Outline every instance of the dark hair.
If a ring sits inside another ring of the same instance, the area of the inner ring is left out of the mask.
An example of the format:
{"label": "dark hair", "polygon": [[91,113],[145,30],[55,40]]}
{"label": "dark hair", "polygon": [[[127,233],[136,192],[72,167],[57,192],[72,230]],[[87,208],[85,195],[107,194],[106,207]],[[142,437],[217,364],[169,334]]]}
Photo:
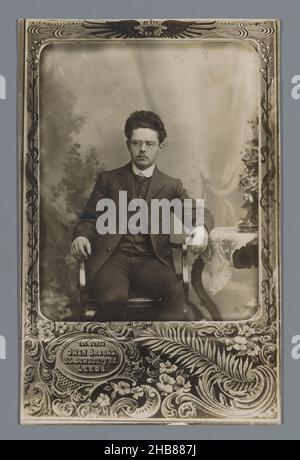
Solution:
{"label": "dark hair", "polygon": [[149,111],[145,111],[136,111],[132,113],[126,121],[124,131],[127,138],[129,141],[131,138],[133,130],[139,128],[149,128],[153,130],[157,131],[158,135],[159,143],[161,144],[167,136],[167,133],[165,129],[164,124],[159,116],[153,112]]}

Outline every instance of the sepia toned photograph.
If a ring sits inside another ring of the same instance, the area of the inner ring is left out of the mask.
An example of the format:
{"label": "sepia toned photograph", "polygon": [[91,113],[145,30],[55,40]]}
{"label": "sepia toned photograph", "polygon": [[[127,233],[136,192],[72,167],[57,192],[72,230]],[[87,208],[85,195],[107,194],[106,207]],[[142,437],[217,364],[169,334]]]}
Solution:
{"label": "sepia toned photograph", "polygon": [[[258,169],[257,165],[258,143],[259,75],[256,71],[259,57],[251,44],[229,43],[163,43],[135,42],[71,45],[58,44],[44,50],[41,59],[40,91],[41,201],[41,250],[40,259],[41,311],[51,319],[79,320],[78,289],[78,263],[70,255],[70,242],[74,236],[74,254],[81,237],[88,239],[81,252],[91,279],[96,284],[86,301],[91,301],[93,292],[101,320],[126,320],[125,312],[115,311],[134,297],[128,292],[134,288],[138,291],[135,297],[164,297],[167,304],[151,308],[154,312],[130,314],[131,319],[160,320],[160,310],[166,309],[161,320],[183,320],[184,299],[170,259],[173,242],[147,241],[135,243],[125,238],[96,238],[96,200],[91,194],[100,172],[106,187],[131,192],[130,160],[139,172],[139,158],[132,159],[131,140],[124,131],[126,120],[134,126],[137,139],[145,137],[145,142],[155,142],[154,150],[140,150],[146,159],[140,162],[149,175],[155,165],[155,173],[142,187],[145,197],[152,182],[149,198],[170,199],[187,196],[203,199],[207,210],[205,224],[211,237],[210,248],[198,246],[199,257],[204,265],[203,282],[199,260],[190,257],[183,268],[181,262],[184,240],[173,235],[174,263],[190,274],[194,264],[194,287],[190,281],[188,300],[193,307],[186,305],[187,319],[248,319],[257,312],[258,282],[257,260],[258,256]],[[119,253],[129,259],[134,256],[132,267],[128,266],[123,280],[122,270],[123,262],[116,259]],[[139,261],[144,269],[149,262],[149,273],[140,274]],[[250,213],[249,222],[242,223],[246,210]],[[200,253],[206,248],[211,250],[211,258]],[[99,185],[95,193],[106,193]],[[104,198],[115,197],[110,190]],[[169,283],[171,292],[163,288]],[[139,129],[152,130],[139,133]],[[115,260],[111,268],[109,259]],[[107,297],[113,302],[104,302]]]}
{"label": "sepia toned photograph", "polygon": [[279,326],[280,322],[279,133],[279,57],[278,52],[279,24],[278,20],[19,20],[19,90],[22,238],[22,360],[21,423],[170,423],[175,420],[190,423],[280,423],[280,399]]}

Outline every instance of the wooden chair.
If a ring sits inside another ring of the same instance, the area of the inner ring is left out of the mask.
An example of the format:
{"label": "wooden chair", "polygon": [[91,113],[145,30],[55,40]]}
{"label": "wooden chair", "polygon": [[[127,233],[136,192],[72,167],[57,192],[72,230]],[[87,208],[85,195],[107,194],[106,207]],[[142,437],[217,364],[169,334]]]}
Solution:
{"label": "wooden chair", "polygon": [[[175,269],[177,265],[176,275],[182,283],[185,297],[184,314],[184,320],[188,321],[193,320],[199,320],[203,318],[203,315],[197,306],[189,300],[189,273],[187,257],[187,245],[185,240],[183,243],[171,243],[173,254],[177,250],[177,257],[179,254],[180,263],[175,264]],[[127,311],[129,321],[155,321],[155,303],[154,299],[146,297],[137,291],[131,291],[127,305],[128,310]],[[85,266],[84,261],[80,262],[79,275],[79,304],[82,314],[82,321],[93,321],[96,313],[96,304],[94,299],[89,296],[86,287],[86,279]]]}

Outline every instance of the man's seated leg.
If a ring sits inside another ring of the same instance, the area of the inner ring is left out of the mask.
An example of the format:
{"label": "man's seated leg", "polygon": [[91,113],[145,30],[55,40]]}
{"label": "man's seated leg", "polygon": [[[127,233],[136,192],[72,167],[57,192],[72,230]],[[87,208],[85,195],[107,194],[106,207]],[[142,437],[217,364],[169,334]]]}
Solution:
{"label": "man's seated leg", "polygon": [[100,268],[94,277],[91,284],[91,295],[95,298],[97,305],[97,312],[95,318],[96,321],[126,321],[126,310],[129,293],[129,278],[128,280],[129,262],[128,257],[125,257],[117,253],[112,255],[110,259]]}
{"label": "man's seated leg", "polygon": [[182,286],[173,270],[161,262],[157,259],[143,259],[145,260],[138,261],[130,272],[130,277],[139,288],[141,288],[146,295],[152,298],[156,301],[156,317],[152,320],[159,321],[179,321],[183,320],[184,310],[184,295]]}

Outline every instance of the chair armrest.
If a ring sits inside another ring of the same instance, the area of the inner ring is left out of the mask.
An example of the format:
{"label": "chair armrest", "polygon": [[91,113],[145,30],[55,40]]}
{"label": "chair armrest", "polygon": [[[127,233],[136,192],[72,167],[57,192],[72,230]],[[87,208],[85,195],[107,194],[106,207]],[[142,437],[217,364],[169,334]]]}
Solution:
{"label": "chair armrest", "polygon": [[186,241],[186,239],[182,245],[182,279],[184,291],[186,295],[187,296],[188,296],[190,280],[189,282],[189,276],[188,257],[188,246]]}
{"label": "chair armrest", "polygon": [[180,250],[180,278],[182,282],[185,294],[188,295],[189,289],[189,284],[190,282],[189,277],[188,256],[188,251],[187,236],[182,242],[182,238],[180,241],[172,241],[171,244],[171,248],[174,250]]}
{"label": "chair armrest", "polygon": [[80,261],[79,272],[79,288],[82,293],[85,290],[86,286],[86,277],[85,266],[84,261]]}

